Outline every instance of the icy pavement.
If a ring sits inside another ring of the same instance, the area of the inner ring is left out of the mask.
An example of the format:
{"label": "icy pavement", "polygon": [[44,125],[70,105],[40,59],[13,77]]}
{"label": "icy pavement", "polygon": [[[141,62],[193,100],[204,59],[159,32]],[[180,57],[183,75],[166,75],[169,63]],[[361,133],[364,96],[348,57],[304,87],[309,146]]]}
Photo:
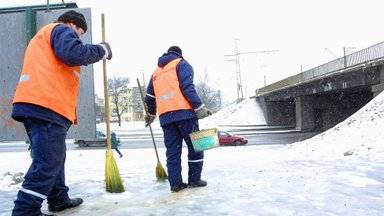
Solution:
{"label": "icy pavement", "polygon": [[[286,146],[256,146],[222,147],[206,151],[203,178],[208,181],[208,186],[203,188],[189,188],[177,193],[171,193],[167,182],[158,182],[155,175],[156,159],[153,149],[123,149],[124,157],[120,159],[115,156],[125,187],[126,192],[119,194],[113,194],[105,192],[104,176],[105,172],[105,150],[72,151],[68,152],[67,161],[67,182],[70,187],[70,195],[75,197],[79,196],[86,200],[81,207],[65,211],[57,215],[219,215],[350,215],[381,215],[384,211],[383,183],[384,179],[383,157],[379,157],[383,153],[357,157],[334,157],[321,160],[306,159],[305,155],[301,156],[292,153],[291,149]],[[25,171],[30,160],[26,153],[0,153],[2,165],[0,169],[1,176],[0,215],[9,215],[18,189],[21,184],[12,185],[11,177]],[[186,155],[183,159],[183,178],[187,179]],[[158,153],[163,156],[165,149],[160,148]],[[161,156],[160,160],[165,168],[165,159]],[[42,209],[46,209],[46,203]],[[184,147],[184,156],[186,151]]]}

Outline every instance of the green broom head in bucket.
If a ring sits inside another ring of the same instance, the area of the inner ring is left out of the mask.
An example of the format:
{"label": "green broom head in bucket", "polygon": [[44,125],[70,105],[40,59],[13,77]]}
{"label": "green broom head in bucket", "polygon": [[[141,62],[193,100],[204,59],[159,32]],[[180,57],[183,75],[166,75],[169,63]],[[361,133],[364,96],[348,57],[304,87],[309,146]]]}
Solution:
{"label": "green broom head in bucket", "polygon": [[167,180],[167,173],[159,161],[158,162],[156,168],[156,176],[158,181],[163,181]]}
{"label": "green broom head in bucket", "polygon": [[106,186],[106,190],[107,192],[116,193],[121,193],[125,191],[124,186],[121,179],[117,165],[114,159],[113,154],[111,149],[106,150],[106,171],[105,176]]}

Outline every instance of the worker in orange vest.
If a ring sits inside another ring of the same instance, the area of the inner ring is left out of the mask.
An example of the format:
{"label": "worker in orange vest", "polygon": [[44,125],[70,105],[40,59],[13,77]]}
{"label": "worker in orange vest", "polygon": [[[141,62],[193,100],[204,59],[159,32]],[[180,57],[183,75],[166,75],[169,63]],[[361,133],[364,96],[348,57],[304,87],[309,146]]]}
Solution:
{"label": "worker in orange vest", "polygon": [[18,193],[12,215],[50,215],[41,212],[42,203],[46,198],[49,211],[56,212],[78,206],[84,201],[80,198],[70,198],[68,194],[69,189],[65,182],[66,134],[71,125],[77,123],[76,110],[81,71],[80,66],[94,63],[98,61],[112,58],[112,51],[108,43],[94,44],[83,44],[80,38],[87,30],[87,25],[84,15],[73,10],[69,10],[58,17],[57,22],[46,25],[40,29],[30,42],[25,51],[24,60],[20,78],[13,101],[12,118],[23,123],[30,141],[34,157],[29,169],[25,175],[21,188]]}
{"label": "worker in orange vest", "polygon": [[[181,49],[177,46],[171,46],[158,60],[158,67],[153,73],[148,86],[145,100],[147,107],[148,114],[145,119],[147,125],[153,122],[158,113],[164,136],[164,141],[167,151],[166,150],[168,177],[171,191],[177,192],[187,187],[203,187],[207,185],[207,182],[201,179],[204,156],[203,152],[196,152],[193,147],[189,135],[194,132],[199,131],[198,119],[204,118],[211,114],[210,110],[206,108],[197,94],[195,88],[193,81],[194,72],[192,66],[183,58]],[[181,171],[181,158],[183,139],[188,146],[188,184],[183,182]]]}

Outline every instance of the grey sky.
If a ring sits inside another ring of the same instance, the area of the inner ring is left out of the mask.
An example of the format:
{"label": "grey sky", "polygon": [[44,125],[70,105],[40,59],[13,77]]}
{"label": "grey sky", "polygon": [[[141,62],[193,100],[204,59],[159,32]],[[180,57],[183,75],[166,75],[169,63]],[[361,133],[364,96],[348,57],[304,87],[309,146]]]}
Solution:
{"label": "grey sky", "polygon": [[[206,69],[213,86],[221,89],[228,102],[236,98],[235,62],[227,62],[232,59],[223,55],[233,54],[235,49],[235,38],[239,38],[238,47],[240,52],[250,52],[268,50],[279,50],[273,54],[248,54],[240,56],[240,62],[245,96],[254,95],[254,90],[264,85],[264,75],[268,84],[301,72],[301,67],[306,70],[327,62],[343,55],[343,47],[355,47],[354,52],[384,40],[384,30],[381,26],[383,3],[379,0],[340,0],[336,1],[328,0],[315,1],[301,0],[270,0],[266,1],[254,0],[196,0],[192,1],[162,0],[123,1],[113,0],[76,0],[78,7],[92,9],[92,35],[94,43],[101,41],[100,14],[104,12],[106,21],[106,39],[112,46],[114,57],[107,65],[109,77],[118,76],[128,76],[133,80],[144,77],[147,81],[156,66],[158,57],[172,45],[179,45],[183,50],[184,57],[194,66],[196,81]],[[96,93],[102,96],[102,64],[94,64]],[[0,0],[3,5],[32,3],[47,4],[45,0],[16,1],[12,0]],[[49,1],[53,3],[62,1]]]}

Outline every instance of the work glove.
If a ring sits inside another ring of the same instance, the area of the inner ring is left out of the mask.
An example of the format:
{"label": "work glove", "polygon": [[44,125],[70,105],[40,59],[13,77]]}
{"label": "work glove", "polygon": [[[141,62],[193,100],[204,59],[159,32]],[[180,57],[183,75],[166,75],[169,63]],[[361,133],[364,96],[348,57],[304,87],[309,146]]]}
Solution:
{"label": "work glove", "polygon": [[111,60],[112,56],[112,51],[110,46],[107,42],[103,42],[99,44],[104,48],[105,52],[105,54],[102,59],[103,60]]}
{"label": "work glove", "polygon": [[199,107],[200,108],[195,109],[196,114],[198,119],[202,119],[210,115],[212,115],[212,112],[208,109],[206,108],[204,104]]}
{"label": "work glove", "polygon": [[148,127],[152,122],[153,124],[153,122],[155,118],[155,116],[148,114],[145,116],[145,124],[146,122],[145,127]]}

